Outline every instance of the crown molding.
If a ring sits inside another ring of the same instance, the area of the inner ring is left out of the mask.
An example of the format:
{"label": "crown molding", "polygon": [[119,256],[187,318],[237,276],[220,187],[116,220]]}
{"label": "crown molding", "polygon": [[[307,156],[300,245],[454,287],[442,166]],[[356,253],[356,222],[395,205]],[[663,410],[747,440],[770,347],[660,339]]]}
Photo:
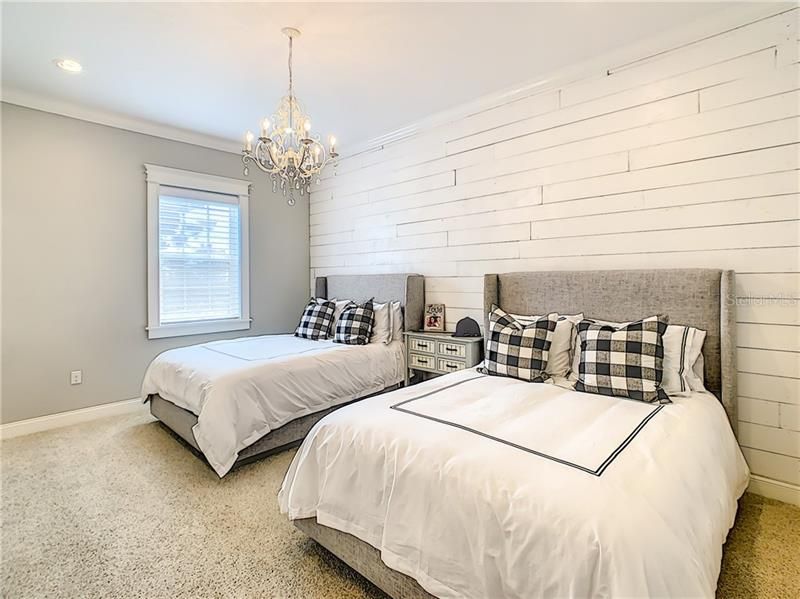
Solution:
{"label": "crown molding", "polygon": [[[680,27],[577,64],[559,69],[552,73],[441,111],[386,133],[355,144],[343,149],[342,158],[376,150],[434,128],[515,100],[552,90],[586,78],[605,76],[611,72],[705,38],[726,33],[755,21],[798,9],[797,4],[790,2],[764,4],[740,4]],[[74,103],[16,89],[2,88],[0,101],[116,128],[236,154],[241,154],[241,141],[219,137]]]}
{"label": "crown molding", "polygon": [[342,154],[342,159],[367,152],[375,151],[433,128],[446,125],[458,120],[510,102],[558,88],[587,78],[607,76],[613,72],[681,47],[711,37],[729,32],[754,22],[798,9],[797,4],[789,2],[764,4],[743,4],[732,7],[634,44],[628,45],[585,61],[568,66],[549,74],[441,111],[397,129],[354,145]]}
{"label": "crown molding", "polygon": [[82,105],[16,89],[3,87],[0,99],[2,102],[85,121],[133,132],[236,154],[241,154],[241,146],[240,142],[168,125]]}

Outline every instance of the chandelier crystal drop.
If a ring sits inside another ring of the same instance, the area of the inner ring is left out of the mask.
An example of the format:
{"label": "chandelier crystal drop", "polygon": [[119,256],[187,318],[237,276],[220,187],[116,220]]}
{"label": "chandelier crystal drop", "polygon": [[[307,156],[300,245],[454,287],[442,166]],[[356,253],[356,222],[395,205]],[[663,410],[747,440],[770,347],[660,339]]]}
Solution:
{"label": "chandelier crystal drop", "polygon": [[262,171],[269,174],[273,184],[273,191],[281,190],[287,198],[288,205],[295,205],[294,191],[298,191],[302,195],[311,191],[311,185],[314,179],[319,183],[318,175],[327,165],[338,157],[335,137],[330,136],[328,148],[311,131],[311,122],[294,94],[292,62],[293,39],[300,36],[300,30],[285,27],[282,31],[289,39],[288,68],[289,87],[287,95],[282,98],[275,113],[269,118],[264,118],[261,124],[260,136],[256,139],[250,130],[246,133],[242,159],[245,177],[249,174],[249,162],[253,163]]}

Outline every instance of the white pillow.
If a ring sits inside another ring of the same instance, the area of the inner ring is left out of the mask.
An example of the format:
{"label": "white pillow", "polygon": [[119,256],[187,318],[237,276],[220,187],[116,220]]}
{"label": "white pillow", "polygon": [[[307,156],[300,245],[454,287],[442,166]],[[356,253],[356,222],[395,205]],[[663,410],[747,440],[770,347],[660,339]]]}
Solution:
{"label": "white pillow", "polygon": [[[565,377],[569,374],[570,366],[570,359],[573,335],[577,323],[583,319],[583,313],[574,315],[559,315],[557,321],[549,352],[548,362],[544,372],[554,377]],[[511,314],[509,315],[526,326],[542,316],[535,316]]]}
{"label": "white pillow", "polygon": [[391,311],[392,331],[391,340],[403,340],[404,321],[401,304],[398,300],[391,302]]}
{"label": "white pillow", "polygon": [[392,339],[392,327],[390,303],[377,303],[373,302],[374,320],[372,332],[369,343],[381,343],[388,344]]}

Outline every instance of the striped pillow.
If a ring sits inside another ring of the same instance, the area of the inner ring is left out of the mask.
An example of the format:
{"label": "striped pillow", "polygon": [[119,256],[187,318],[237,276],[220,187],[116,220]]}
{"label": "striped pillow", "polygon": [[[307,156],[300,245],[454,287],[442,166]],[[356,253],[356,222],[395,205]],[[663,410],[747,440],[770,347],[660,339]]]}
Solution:
{"label": "striped pillow", "polygon": [[663,377],[662,386],[669,395],[682,395],[698,389],[694,367],[700,356],[707,332],[690,326],[669,324],[663,338],[664,346]]}

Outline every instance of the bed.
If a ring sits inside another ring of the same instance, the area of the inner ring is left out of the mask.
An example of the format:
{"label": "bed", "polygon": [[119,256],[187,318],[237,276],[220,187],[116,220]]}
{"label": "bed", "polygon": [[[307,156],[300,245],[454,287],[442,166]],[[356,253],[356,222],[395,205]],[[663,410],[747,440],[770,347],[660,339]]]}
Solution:
{"label": "bed", "polygon": [[703,350],[706,391],[687,394],[664,406],[580,393],[551,384],[532,384],[466,370],[343,408],[318,423],[296,454],[278,497],[280,506],[297,527],[393,597],[713,596],[721,563],[722,546],[735,517],[737,501],[748,484],[749,473],[735,438],[735,401],[734,276],[731,271],[684,269],[491,274],[483,281],[486,312],[493,303],[517,314],[577,313],[617,322],[664,312],[672,322],[690,324],[708,331]]}
{"label": "bed", "polygon": [[[357,346],[304,339],[289,334],[259,336],[219,341],[170,350],[161,354],[149,365],[143,381],[142,395],[149,402],[152,415],[203,456],[221,478],[233,467],[299,444],[317,421],[342,406],[398,387],[405,374],[403,339]],[[421,327],[424,305],[424,278],[413,274],[316,277],[315,297],[349,299],[359,302],[374,298],[376,302],[399,301],[404,315],[403,329],[412,330]]]}

